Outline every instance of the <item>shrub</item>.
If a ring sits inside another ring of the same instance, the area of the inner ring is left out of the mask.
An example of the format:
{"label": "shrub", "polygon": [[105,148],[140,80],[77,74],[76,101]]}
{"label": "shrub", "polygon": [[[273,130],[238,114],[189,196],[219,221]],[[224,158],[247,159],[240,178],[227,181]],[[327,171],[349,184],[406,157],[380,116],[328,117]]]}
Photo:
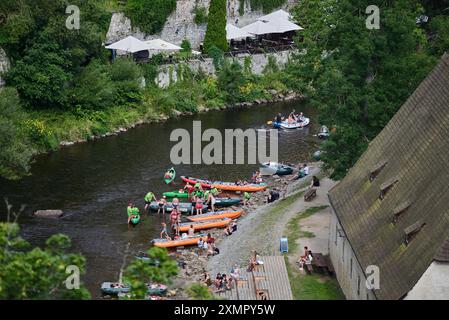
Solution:
{"label": "shrub", "polygon": [[168,17],[176,8],[176,0],[127,0],[125,8],[125,13],[131,20],[133,24],[137,26],[143,31],[150,34],[157,33],[161,31]]}
{"label": "shrub", "polygon": [[194,16],[195,14],[194,21],[197,25],[199,25],[207,23],[207,17],[208,19],[206,7],[200,6],[195,6],[195,9],[194,7],[193,11]]}
{"label": "shrub", "polygon": [[204,46],[205,50],[209,55],[209,50],[214,46],[215,46],[224,52],[228,50],[228,44],[226,38],[226,0],[211,0],[209,9],[208,22],[206,33],[204,41]]}
{"label": "shrub", "polygon": [[230,62],[226,60],[223,66],[218,75],[218,86],[224,93],[226,101],[230,103],[234,103],[242,101],[242,94],[239,88],[243,86],[245,82],[242,67],[237,61]]}

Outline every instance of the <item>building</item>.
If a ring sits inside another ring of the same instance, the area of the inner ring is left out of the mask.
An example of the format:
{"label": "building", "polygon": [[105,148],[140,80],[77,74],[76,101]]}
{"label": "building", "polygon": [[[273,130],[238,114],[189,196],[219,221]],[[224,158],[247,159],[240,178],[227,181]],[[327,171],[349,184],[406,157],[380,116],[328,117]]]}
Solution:
{"label": "building", "polygon": [[[449,55],[445,54],[440,62],[410,97],[382,131],[373,141],[344,179],[328,193],[332,208],[329,245],[330,257],[333,263],[338,281],[347,299],[449,299]],[[379,273],[379,288],[373,288],[366,285],[367,277],[372,285],[377,266]]]}

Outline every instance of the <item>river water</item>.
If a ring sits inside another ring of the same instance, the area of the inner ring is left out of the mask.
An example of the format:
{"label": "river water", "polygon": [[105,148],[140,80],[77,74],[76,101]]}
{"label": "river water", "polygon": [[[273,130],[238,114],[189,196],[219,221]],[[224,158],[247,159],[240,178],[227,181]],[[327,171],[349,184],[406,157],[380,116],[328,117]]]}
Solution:
{"label": "river water", "polygon": [[[87,272],[82,279],[94,297],[99,297],[99,285],[104,281],[117,281],[127,243],[129,247],[127,262],[137,251],[149,249],[151,240],[160,232],[161,218],[155,215],[145,215],[137,227],[131,228],[127,225],[126,206],[130,199],[143,210],[143,196],[151,189],[159,198],[162,192],[177,189],[163,183],[163,174],[170,166],[170,151],[175,142],[170,142],[170,133],[177,128],[185,128],[191,131],[193,120],[201,120],[203,129],[215,128],[220,130],[238,128],[268,129],[266,122],[279,112],[287,115],[293,108],[311,118],[311,125],[304,129],[279,132],[279,161],[296,164],[310,159],[317,148],[317,140],[313,135],[319,131],[316,112],[298,102],[285,102],[254,107],[211,112],[169,120],[163,123],[143,125],[121,135],[72,146],[53,153],[39,156],[33,165],[31,175],[17,182],[0,180],[0,195],[2,200],[5,196],[17,211],[23,203],[27,206],[19,219],[22,236],[35,245],[42,245],[49,236],[56,233],[67,234],[73,241],[73,251],[82,253],[87,258]],[[258,165],[178,165],[177,176],[184,175],[229,181],[248,179]],[[59,219],[44,219],[35,217],[31,214],[38,209],[62,209],[66,215]],[[0,218],[3,222],[6,218],[6,205],[0,205]]]}

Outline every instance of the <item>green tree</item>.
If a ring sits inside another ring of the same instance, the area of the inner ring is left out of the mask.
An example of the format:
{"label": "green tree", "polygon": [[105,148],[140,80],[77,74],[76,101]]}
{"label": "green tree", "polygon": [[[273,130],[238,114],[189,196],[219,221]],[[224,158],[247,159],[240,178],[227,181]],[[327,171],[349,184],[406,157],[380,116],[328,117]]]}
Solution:
{"label": "green tree", "polygon": [[152,265],[145,261],[136,258],[126,269],[124,273],[124,282],[130,285],[132,289],[131,290],[130,299],[146,299],[147,283],[157,283],[170,284],[173,276],[177,275],[178,271],[178,267],[176,261],[172,259],[168,256],[167,250],[163,248],[154,247],[147,251],[148,257],[159,262],[154,265]]}
{"label": "green tree", "polygon": [[228,50],[228,44],[226,38],[226,0],[211,0],[209,11],[207,28],[204,41],[204,48],[207,53],[209,53],[209,50],[214,46],[225,52]]}
{"label": "green tree", "polygon": [[184,39],[181,44],[181,52],[187,53],[191,53],[192,52],[192,48],[190,42],[186,39]]}
{"label": "green tree", "polygon": [[81,284],[79,289],[68,289],[66,285],[66,280],[70,274],[66,273],[66,268],[71,265],[78,267],[82,275],[84,271],[86,260],[80,255],[67,252],[71,245],[71,241],[67,236],[59,234],[51,237],[46,241],[46,245],[44,249],[38,248],[31,248],[29,244],[19,236],[19,226],[14,223],[0,223],[0,299],[10,300],[13,299],[89,299],[90,295],[86,289]]}
{"label": "green tree", "polygon": [[[300,2],[294,11],[294,16],[305,29],[302,34],[305,42],[297,44],[305,50],[295,56],[291,65],[287,67],[287,82],[308,97],[312,105],[318,107],[320,122],[336,129],[335,137],[324,143],[325,156],[323,156],[326,166],[333,169],[333,178],[342,178],[365,149],[368,144],[382,129],[435,64],[435,59],[426,54],[425,49],[426,39],[424,31],[416,22],[416,17],[424,11],[418,1],[399,0],[392,2],[360,0],[352,1],[325,0],[325,1],[312,0]],[[382,14],[380,29],[368,30],[365,25],[366,16],[364,8],[373,4],[378,5]]]}
{"label": "green tree", "polygon": [[189,297],[194,300],[215,300],[215,296],[212,294],[207,286],[200,284],[192,284],[192,285],[188,287],[186,291]]}
{"label": "green tree", "polygon": [[16,90],[8,87],[0,91],[0,176],[10,179],[17,179],[28,172],[32,155],[32,148],[27,140],[23,135],[19,128],[21,123],[25,116],[20,106],[20,101]]}
{"label": "green tree", "polygon": [[225,96],[225,100],[229,103],[233,104],[237,102],[241,101],[242,96],[240,92],[240,87],[245,83],[245,79],[242,66],[236,61],[230,62],[226,59],[223,66],[219,72],[218,77],[218,87],[224,92]]}

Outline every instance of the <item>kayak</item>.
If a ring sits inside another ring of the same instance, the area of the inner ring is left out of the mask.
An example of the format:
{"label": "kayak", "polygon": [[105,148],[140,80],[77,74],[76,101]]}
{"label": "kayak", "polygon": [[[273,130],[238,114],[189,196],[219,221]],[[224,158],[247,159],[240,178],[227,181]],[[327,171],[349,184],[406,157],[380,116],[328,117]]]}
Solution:
{"label": "kayak", "polygon": [[226,182],[214,181],[214,182],[207,180],[198,179],[189,177],[181,176],[181,178],[184,182],[192,184],[199,182],[203,188],[215,188],[228,191],[239,191],[256,192],[265,190],[267,187],[266,183],[256,184],[247,184],[237,185],[236,183]]}
{"label": "kayak", "polygon": [[284,121],[280,123],[278,123],[276,124],[280,127],[278,128],[289,129],[293,129],[306,127],[310,122],[310,118],[303,117],[303,121],[299,122],[288,123],[288,121]]}
{"label": "kayak", "polygon": [[204,214],[192,216],[188,216],[187,219],[194,222],[199,221],[203,221],[219,219],[225,218],[234,219],[238,218],[242,213],[242,211],[218,211],[216,212],[212,212]]}
{"label": "kayak", "polygon": [[[189,201],[188,203],[179,203],[178,207],[178,211],[182,213],[190,213],[192,209],[192,205]],[[151,201],[149,208],[153,211],[158,211],[159,207],[158,203],[153,201],[152,203]],[[166,212],[170,212],[174,209],[173,208],[172,202],[167,202],[165,206],[165,210]],[[203,205],[203,212],[205,212],[208,210],[208,206],[204,204]]]}
{"label": "kayak", "polygon": [[[103,294],[114,295],[129,293],[131,289],[130,285],[111,282],[103,282],[101,286],[101,290]],[[167,286],[162,284],[149,284],[147,285],[148,289],[147,294],[156,295],[160,295],[165,294],[167,290]]]}
{"label": "kayak", "polygon": [[237,197],[232,197],[224,198],[219,197],[215,198],[215,207],[227,207],[240,204],[241,203],[241,199]]}
{"label": "kayak", "polygon": [[163,195],[164,196],[168,198],[188,198],[189,196],[189,192],[171,191],[173,192],[164,192]]}
{"label": "kayak", "polygon": [[169,169],[168,169],[166,173],[171,173],[171,176],[170,177],[166,177],[164,174],[164,180],[166,184],[169,184],[174,181],[174,180],[176,176],[176,172],[174,168],[173,167]]}
{"label": "kayak", "polygon": [[196,235],[198,236],[183,238],[185,239],[174,240],[160,239],[162,238],[154,239],[152,241],[153,245],[157,247],[166,248],[176,247],[180,246],[184,246],[197,245],[198,240],[202,239],[204,242],[207,238],[207,236],[203,235]]}
{"label": "kayak", "polygon": [[228,218],[224,218],[222,219],[208,220],[183,223],[179,224],[179,231],[182,232],[188,232],[188,231],[192,225],[195,231],[197,230],[201,230],[215,228],[225,228],[232,220]]}
{"label": "kayak", "polygon": [[288,175],[293,173],[293,168],[289,166],[282,164],[274,162],[268,162],[262,164],[260,169],[262,175],[280,175],[278,176],[284,175]]}
{"label": "kayak", "polygon": [[137,215],[133,218],[131,218],[129,224],[133,225],[137,225],[139,223],[140,219],[140,215]]}

